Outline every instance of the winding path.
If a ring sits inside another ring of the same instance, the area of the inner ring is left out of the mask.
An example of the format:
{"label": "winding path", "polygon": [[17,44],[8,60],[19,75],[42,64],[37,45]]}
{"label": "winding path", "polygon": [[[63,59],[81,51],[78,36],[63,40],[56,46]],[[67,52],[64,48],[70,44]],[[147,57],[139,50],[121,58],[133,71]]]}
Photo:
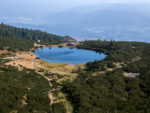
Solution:
{"label": "winding path", "polygon": [[[37,73],[43,77],[49,82],[49,86],[52,87],[53,86],[50,81],[53,79],[48,78],[50,77],[45,76],[43,72],[38,72],[38,68],[36,66],[36,57],[34,57],[33,62],[33,68],[35,69],[36,73]],[[53,95],[51,91],[51,89],[48,93],[48,95],[50,102],[50,111],[52,106],[52,105],[54,101]]]}
{"label": "winding path", "polygon": [[[43,77],[45,78],[43,79],[45,79],[49,82],[49,86],[52,87],[53,87],[53,84],[50,82],[54,79],[52,78],[50,78],[44,75],[46,74],[43,72],[38,72],[38,67],[36,61],[36,57],[34,57],[33,62],[33,68],[35,69],[36,73],[37,73]],[[52,109],[52,105],[53,105],[55,101],[54,102],[55,99],[52,92],[56,89],[50,89],[52,90],[48,91],[48,95],[50,102],[49,106],[50,104],[50,112]],[[65,113],[72,113],[73,111],[73,109],[71,108],[73,108],[71,104],[69,104],[69,107],[67,104],[66,108],[67,112]],[[67,101],[67,100],[66,99],[66,101]]]}

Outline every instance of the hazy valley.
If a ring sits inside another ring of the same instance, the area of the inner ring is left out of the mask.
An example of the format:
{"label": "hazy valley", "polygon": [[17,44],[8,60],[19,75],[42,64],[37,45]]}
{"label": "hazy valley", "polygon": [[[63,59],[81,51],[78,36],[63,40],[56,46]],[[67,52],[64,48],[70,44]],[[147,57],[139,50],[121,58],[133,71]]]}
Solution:
{"label": "hazy valley", "polygon": [[[48,14],[36,14],[31,15],[29,19],[28,20],[29,15],[23,14],[13,14],[19,19],[15,19],[16,17],[12,16],[8,16],[9,18],[4,20],[2,17],[0,20],[10,24],[13,25],[20,27],[25,27],[31,29],[38,29],[63,36],[70,35],[80,40],[89,39],[113,40],[128,41],[140,41],[149,42],[149,35],[150,25],[149,18],[150,20],[149,12],[150,14],[149,4],[98,4],[100,5],[88,6],[84,6],[72,8],[62,12],[48,13],[48,10],[46,13]],[[7,14],[6,16],[3,17],[7,17]]]}

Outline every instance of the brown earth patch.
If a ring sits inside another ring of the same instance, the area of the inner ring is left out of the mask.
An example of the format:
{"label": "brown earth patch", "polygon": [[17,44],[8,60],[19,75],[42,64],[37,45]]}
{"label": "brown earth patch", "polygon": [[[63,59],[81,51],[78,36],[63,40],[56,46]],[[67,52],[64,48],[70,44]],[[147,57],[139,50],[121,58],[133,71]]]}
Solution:
{"label": "brown earth patch", "polygon": [[141,60],[142,58],[139,56],[138,56],[134,58],[130,61],[132,62],[136,62]]}
{"label": "brown earth patch", "polygon": [[9,53],[8,52],[7,50],[0,50],[0,55],[5,53]]}
{"label": "brown earth patch", "polygon": [[35,63],[34,65],[35,59],[36,56],[31,52],[16,52],[15,55],[17,58],[12,60],[13,61],[11,61],[5,64],[7,65],[16,66],[20,68],[23,67],[33,69],[35,69]]}
{"label": "brown earth patch", "polygon": [[23,95],[22,106],[27,105],[27,96],[25,95],[24,97]]}
{"label": "brown earth patch", "polygon": [[125,71],[123,75],[126,77],[134,78],[141,75],[139,74],[141,73],[127,73]]}
{"label": "brown earth patch", "polygon": [[9,113],[18,113],[18,111],[16,110],[14,110]]}

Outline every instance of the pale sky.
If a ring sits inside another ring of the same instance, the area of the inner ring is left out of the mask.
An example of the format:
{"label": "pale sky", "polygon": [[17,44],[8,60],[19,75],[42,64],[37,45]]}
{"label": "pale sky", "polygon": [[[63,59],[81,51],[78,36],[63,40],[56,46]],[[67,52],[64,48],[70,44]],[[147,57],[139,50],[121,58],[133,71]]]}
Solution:
{"label": "pale sky", "polygon": [[66,9],[77,6],[84,5],[90,5],[106,3],[112,3],[110,4],[119,3],[150,3],[150,0],[0,0],[0,3],[1,5],[0,9],[4,8],[5,10],[9,10],[15,7],[22,8],[20,7],[27,9],[27,10],[29,9],[33,9],[33,11],[36,10],[40,9],[41,10],[48,10],[57,11]]}
{"label": "pale sky", "polygon": [[[113,20],[113,19],[109,21],[107,18],[110,15],[104,15],[106,19],[106,20],[106,22],[102,20],[102,24],[95,25],[97,24],[94,23],[101,23],[97,20],[96,15],[100,18],[98,14],[100,14],[98,12],[94,13],[93,18],[92,15],[89,19],[96,20],[98,21],[89,21],[92,23],[84,23],[84,22],[87,18],[82,17],[85,15],[76,15],[76,11],[78,13],[90,12],[92,10],[99,10],[104,11],[110,10],[127,11],[127,16],[129,12],[129,18],[126,18],[126,21],[116,25],[123,27],[124,29],[124,23],[133,22],[135,26],[134,26],[130,28],[126,28],[121,31],[119,26],[119,32],[117,30],[116,34],[120,32],[126,33],[126,30],[128,33],[132,32],[131,35],[132,37],[134,32],[136,35],[141,32],[141,27],[139,28],[137,27],[138,25],[149,26],[150,24],[149,20],[150,16],[149,17],[150,11],[150,0],[0,0],[0,23],[2,22],[6,24],[15,25],[22,25],[22,24],[30,28],[32,25],[35,26],[41,26],[36,29],[47,30],[48,32],[68,35],[68,32],[72,32],[74,35],[74,32],[77,28],[77,36],[78,34],[85,38],[87,34],[91,34],[91,32],[99,32],[104,29],[99,29],[104,27],[106,31],[104,33],[107,31],[109,33],[113,33],[114,29],[111,32],[111,29],[107,28],[105,28],[105,24],[108,20],[109,22],[113,21],[110,23],[110,27],[114,25],[115,21],[122,22],[123,18],[120,20],[117,18],[117,20]],[[149,36],[149,31],[148,33],[149,28],[142,28],[142,31],[146,29],[147,31],[143,31],[143,34],[140,36]],[[81,22],[80,23],[76,23],[74,25],[74,20],[80,20],[81,18]],[[113,18],[124,16],[122,14],[124,13],[119,13],[117,16]],[[135,29],[140,29],[140,30],[136,32],[131,31]],[[81,28],[75,25],[77,24],[80,26],[80,24],[81,23]],[[93,34],[95,35],[91,35],[91,37],[95,37],[97,35]],[[70,19],[66,18],[64,20],[64,17],[70,17]],[[91,25],[92,27],[87,28],[88,25]],[[61,23],[65,24],[62,28]],[[113,16],[113,12],[114,14],[116,13],[112,11],[112,16]],[[113,38],[120,36],[120,34],[117,36]],[[95,27],[94,25],[98,26],[99,27]],[[86,29],[88,31],[85,31],[85,27]],[[104,26],[103,27],[103,22],[104,22]],[[82,34],[86,34],[83,36],[82,35]],[[134,21],[136,22],[138,23],[134,23]],[[105,34],[101,34],[104,35],[105,38]],[[107,23],[106,26],[108,26]],[[59,28],[60,25],[60,30]],[[68,25],[68,30],[67,28]]]}
{"label": "pale sky", "polygon": [[[33,23],[34,25],[34,21],[33,17],[36,18],[37,24],[38,20],[38,17],[40,18],[51,13],[58,12],[62,12],[65,10],[67,10],[74,7],[90,5],[104,4],[114,4],[118,3],[125,4],[142,3],[150,3],[150,0],[0,0],[0,6],[1,4],[0,11],[0,21],[7,21],[18,22],[23,23],[21,22],[28,23]],[[41,21],[41,19],[39,19],[40,23]]]}

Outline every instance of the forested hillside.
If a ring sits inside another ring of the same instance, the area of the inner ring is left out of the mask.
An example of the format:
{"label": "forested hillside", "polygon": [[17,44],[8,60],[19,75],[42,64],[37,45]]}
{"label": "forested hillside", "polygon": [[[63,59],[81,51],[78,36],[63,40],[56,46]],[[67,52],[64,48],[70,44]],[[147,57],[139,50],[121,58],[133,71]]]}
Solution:
{"label": "forested hillside", "polygon": [[11,38],[4,37],[0,37],[0,50],[8,49],[6,50],[10,51],[14,51],[14,52],[18,50],[21,51],[28,51],[35,46],[32,44],[34,44],[33,41],[26,40],[14,38],[13,39]]}
{"label": "forested hillside", "polygon": [[7,54],[0,56],[0,101],[0,113],[34,113],[32,112],[41,113],[48,113],[50,112],[49,105],[49,99],[47,94],[49,90],[49,85],[47,81],[42,77],[36,73],[35,72],[34,70],[25,69],[21,71],[17,71],[19,70],[15,67],[9,66],[5,66],[4,63],[7,62],[1,59],[6,57],[4,56],[7,56]]}
{"label": "forested hillside", "polygon": [[[74,106],[74,113],[150,113],[150,58],[150,44],[146,43],[128,42],[118,42],[110,41],[112,42],[100,41],[87,41],[78,47],[80,48],[93,50],[97,52],[103,52],[107,54],[107,58],[101,61],[97,61],[88,63],[87,62],[85,70],[78,69],[78,77],[71,83],[65,83],[64,86],[63,91],[68,94],[68,97]],[[138,76],[125,76],[124,73],[132,74],[134,73],[138,73]]]}
{"label": "forested hillside", "polygon": [[[86,41],[77,46],[77,48],[86,49],[95,51],[99,53],[103,52],[108,56],[101,61],[96,61],[85,64],[85,68],[79,68],[73,71],[78,75],[76,79],[72,81],[64,80],[60,86],[62,92],[66,94],[68,99],[73,106],[73,113],[150,113],[150,58],[150,43],[132,42],[126,42],[104,41],[96,40],[98,41]],[[25,68],[21,66],[20,71],[18,67],[10,66],[6,65],[11,59],[8,58],[13,55],[16,51],[28,51],[32,49],[34,43],[37,39],[28,38],[24,40],[23,36],[10,36],[11,32],[14,33],[10,30],[6,30],[6,34],[0,37],[0,50],[4,50],[0,54],[0,106],[0,113],[12,113],[16,112],[21,113],[65,113],[66,109],[63,105],[63,103],[54,104],[50,107],[50,100],[47,93],[53,88],[49,86],[49,82],[44,79],[41,75],[37,74],[37,71]],[[51,82],[55,86],[59,84]],[[19,29],[13,27],[7,26],[14,29]],[[10,34],[6,35],[8,31]],[[6,25],[0,24],[5,27]]]}
{"label": "forested hillside", "polygon": [[[20,55],[25,53],[30,55],[30,51],[33,47],[34,41],[29,40],[25,40],[17,38],[14,38],[0,37],[0,101],[0,113],[58,113],[57,111],[62,111],[60,112],[65,113],[65,109],[63,105],[61,104],[53,104],[52,108],[51,106],[50,108],[50,101],[48,94],[50,90],[52,90],[50,86],[49,87],[49,83],[44,77],[37,73],[37,70],[26,68],[22,65],[17,66],[13,65],[13,66],[6,64],[10,62],[14,59],[16,59],[21,62],[21,61],[25,61],[30,60],[26,63],[31,62],[31,65],[33,65],[32,57],[31,58],[30,56],[31,60],[27,58],[29,56],[24,56],[25,60],[21,57],[16,57],[17,52]],[[34,57],[32,53],[31,56],[32,56]],[[15,64],[16,62],[12,63]]]}
{"label": "forested hillside", "polygon": [[22,28],[18,28],[11,26],[1,23],[0,26],[0,36],[12,38],[19,38],[27,40],[31,40],[37,42],[39,39],[40,41],[40,42],[55,43],[60,43],[64,41],[64,38],[60,36],[52,34],[51,34],[37,30],[31,30]]}
{"label": "forested hillside", "polygon": [[[7,66],[5,63],[9,61],[11,59],[4,59],[10,56],[13,56],[13,53],[17,51],[29,51],[32,47],[33,49],[33,41],[26,40],[13,38],[0,37],[0,50],[7,50],[10,52],[6,53],[0,53],[0,101],[0,113],[16,113],[14,112],[21,113],[32,113],[36,111],[40,113],[43,112],[50,112],[49,105],[49,101],[48,96],[47,94],[49,89],[49,85],[48,82],[39,75],[33,70],[28,69],[24,68],[24,69],[19,71],[17,67]],[[28,102],[28,106],[27,104]]]}

